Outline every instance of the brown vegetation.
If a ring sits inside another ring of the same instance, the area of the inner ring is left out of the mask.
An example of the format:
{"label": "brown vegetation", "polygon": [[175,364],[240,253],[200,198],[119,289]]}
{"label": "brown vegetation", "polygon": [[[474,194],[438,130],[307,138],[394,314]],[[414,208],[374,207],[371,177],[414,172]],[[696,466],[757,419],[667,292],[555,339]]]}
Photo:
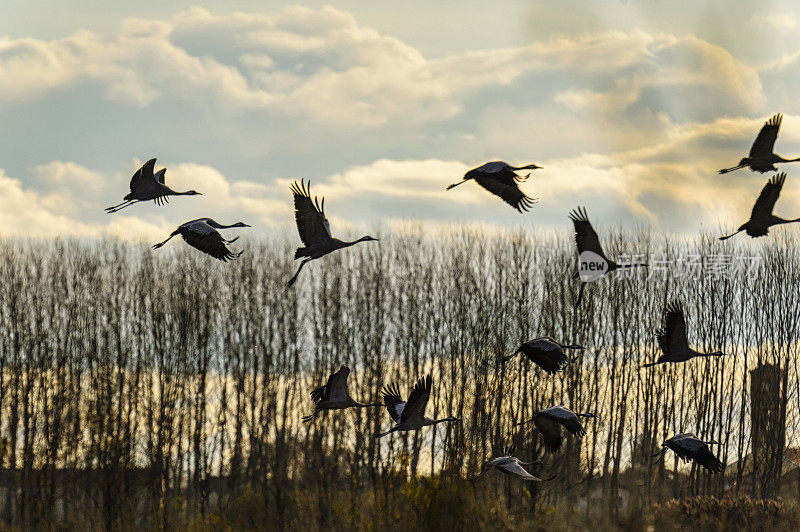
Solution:
{"label": "brown vegetation", "polygon": [[[761,495],[758,481],[742,461],[751,451],[749,370],[764,362],[781,368],[787,445],[796,445],[800,263],[797,242],[777,235],[765,242],[719,243],[709,236],[690,241],[617,233],[607,252],[649,255],[652,270],[589,284],[580,313],[573,315],[575,250],[569,238],[518,232],[485,233],[470,229],[429,238],[412,229],[380,235],[380,245],[353,248],[312,264],[293,290],[284,286],[292,271],[290,243],[277,239],[250,244],[238,262],[222,265],[180,247],[163,254],[120,242],[1,240],[0,251],[0,521],[10,526],[138,527],[273,527],[405,529],[471,526],[499,527],[578,526],[603,516],[615,527],[647,526],[652,504],[689,496]],[[313,410],[307,394],[341,364],[351,366],[350,391],[365,402],[377,398],[383,384],[396,380],[405,394],[415,378],[431,371],[436,385],[427,414],[459,416],[461,422],[375,440],[370,436],[390,423],[386,412],[378,408],[326,413],[307,426],[299,418]],[[703,350],[723,349],[729,356],[641,370],[638,365],[658,355],[654,336],[665,301],[680,298],[690,321],[689,341]],[[546,455],[530,427],[514,427],[535,409],[558,404],[598,413],[581,442],[569,437],[558,455]],[[588,346],[580,361],[558,376],[548,376],[520,357],[502,365],[497,360],[526,340],[544,334]],[[685,430],[722,443],[716,451],[730,469],[714,477],[672,457],[655,465],[651,456],[663,440]],[[494,477],[473,487],[466,481],[493,452],[512,442],[521,460],[545,459],[532,473],[557,479],[533,486]],[[731,264],[757,253],[761,258],[755,271],[712,271]],[[659,505],[652,519],[683,519],[684,506]],[[769,512],[770,504],[758,502],[741,512]],[[797,497],[800,485],[782,487],[784,497]]]}

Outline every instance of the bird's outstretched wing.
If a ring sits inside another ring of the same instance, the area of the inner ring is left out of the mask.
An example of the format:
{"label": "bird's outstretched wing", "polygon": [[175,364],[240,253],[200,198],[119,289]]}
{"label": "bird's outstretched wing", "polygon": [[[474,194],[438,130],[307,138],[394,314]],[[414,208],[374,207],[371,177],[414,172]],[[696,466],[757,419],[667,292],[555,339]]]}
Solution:
{"label": "bird's outstretched wing", "polygon": [[329,395],[331,399],[340,400],[344,400],[348,398],[347,387],[347,379],[351,370],[343,365],[338,371],[330,376],[326,385],[329,391]]}
{"label": "bird's outstretched wing", "polygon": [[473,169],[471,172],[493,174],[495,174],[511,167],[505,161],[491,161],[484,164]]}
{"label": "bird's outstretched wing", "polygon": [[761,129],[756,138],[750,150],[749,155],[750,158],[768,158],[773,152],[774,145],[777,137],[782,120],[782,114],[776,114],[767,121]]}
{"label": "bird's outstretched wing", "polygon": [[184,225],[180,234],[187,244],[221,261],[225,262],[239,257],[242,252],[237,253],[233,253],[225,246],[225,241],[218,231],[202,221],[195,221]]}
{"label": "bird's outstretched wing", "polygon": [[774,206],[779,196],[785,181],[786,173],[782,172],[771,177],[771,178],[763,188],[759,196],[754,205],[751,215],[752,220],[767,218],[772,214]]}
{"label": "bird's outstretched wing", "polygon": [[524,348],[533,349],[550,352],[551,351],[558,351],[562,348],[552,338],[546,337],[542,337],[530,341],[523,345]]}
{"label": "bird's outstretched wing", "polygon": [[701,448],[694,453],[694,460],[701,466],[713,473],[719,473],[723,471],[725,466],[712,452],[706,444],[703,444]]}
{"label": "bird's outstretched wing", "polygon": [[318,404],[325,396],[326,388],[326,384],[313,390],[310,395],[313,402]]}
{"label": "bird's outstretched wing", "polygon": [[550,453],[554,453],[559,450],[562,444],[561,429],[561,424],[540,412],[534,416],[534,423],[536,427],[541,435],[544,442],[545,449]]}
{"label": "bird's outstretched wing", "polygon": [[299,234],[302,241],[307,246],[329,241],[331,237],[329,223],[324,213],[324,197],[320,203],[317,197],[311,199],[309,185],[302,180],[299,184],[295,181],[290,187],[294,197],[295,213],[296,222]]}
{"label": "bird's outstretched wing", "polygon": [[548,408],[540,413],[543,417],[550,419],[560,424],[569,432],[576,437],[580,437],[584,436],[586,432],[577,417],[572,411],[560,406]]}
{"label": "bird's outstretched wing", "polygon": [[676,301],[672,301],[665,310],[662,329],[657,331],[657,340],[662,351],[666,355],[685,350],[688,346],[685,317],[680,302]]}
{"label": "bird's outstretched wing", "polygon": [[432,385],[432,377],[429,375],[420,379],[415,385],[410,394],[402,413],[400,422],[403,422],[416,416],[424,416],[425,409],[430,396]]}
{"label": "bird's outstretched wing", "polygon": [[162,169],[155,173],[154,177],[160,184],[165,185],[165,174],[167,169],[165,168]]}
{"label": "bird's outstretched wing", "polygon": [[136,171],[132,177],[130,183],[130,189],[133,194],[141,185],[154,180],[154,167],[156,162],[156,158],[152,158],[143,164],[143,166]]}
{"label": "bird's outstretched wing", "polygon": [[510,456],[509,459],[503,461],[496,466],[496,468],[505,473],[519,478],[524,480],[535,481],[543,481],[544,479],[535,476],[526,471],[516,458]]}
{"label": "bird's outstretched wing", "polygon": [[569,216],[574,225],[575,235],[575,239],[579,254],[586,251],[590,251],[604,258],[606,258],[600,244],[599,239],[588,218],[585,207],[578,207],[571,212]]}
{"label": "bird's outstretched wing", "polygon": [[383,394],[384,404],[389,412],[390,415],[395,422],[398,422],[404,410],[406,404],[401,398],[399,389],[396,383],[392,383],[384,387]]}
{"label": "bird's outstretched wing", "polygon": [[476,175],[474,179],[484,189],[497,196],[520,212],[526,211],[538,201],[536,198],[532,198],[523,193],[517,184],[517,176],[512,170],[507,167],[498,171]]}

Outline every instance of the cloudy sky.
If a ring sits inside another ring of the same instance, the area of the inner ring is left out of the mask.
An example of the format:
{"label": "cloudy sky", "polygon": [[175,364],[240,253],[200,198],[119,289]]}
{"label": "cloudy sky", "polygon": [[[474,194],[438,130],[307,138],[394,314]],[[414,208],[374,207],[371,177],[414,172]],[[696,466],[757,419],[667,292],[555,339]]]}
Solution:
{"label": "cloudy sky", "polygon": [[[597,225],[646,225],[666,234],[737,226],[744,221],[767,176],[743,170],[721,176],[715,170],[736,163],[747,151],[761,124],[776,111],[785,115],[776,153],[800,157],[800,9],[791,2],[558,1],[554,2],[508,1],[305,2],[294,4],[261,0],[115,2],[35,0],[5,2],[0,16],[0,235],[114,234],[137,240],[159,238],[184,220],[209,215],[225,223],[244,220],[265,232],[288,227],[291,217],[290,179],[311,178],[313,194],[325,194],[327,215],[343,232],[411,219],[435,225],[470,222],[569,230],[568,210],[584,204]],[[534,162],[542,166],[523,187],[542,201],[527,214],[519,214],[474,184],[443,190],[470,168],[495,159],[521,165]],[[110,217],[102,208],[120,202],[133,171],[151,156],[167,169],[167,183],[177,190],[198,189],[204,196],[176,198],[165,208],[141,203]],[[800,168],[786,167],[789,177],[775,213],[800,217]]]}

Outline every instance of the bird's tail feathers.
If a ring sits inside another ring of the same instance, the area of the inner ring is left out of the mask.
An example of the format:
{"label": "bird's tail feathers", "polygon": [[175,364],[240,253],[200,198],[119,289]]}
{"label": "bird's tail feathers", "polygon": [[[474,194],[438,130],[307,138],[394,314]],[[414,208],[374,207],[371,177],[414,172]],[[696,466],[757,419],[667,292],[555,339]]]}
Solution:
{"label": "bird's tail feathers", "polygon": [[305,247],[298,247],[295,252],[294,259],[297,259],[301,257],[307,256],[307,248]]}

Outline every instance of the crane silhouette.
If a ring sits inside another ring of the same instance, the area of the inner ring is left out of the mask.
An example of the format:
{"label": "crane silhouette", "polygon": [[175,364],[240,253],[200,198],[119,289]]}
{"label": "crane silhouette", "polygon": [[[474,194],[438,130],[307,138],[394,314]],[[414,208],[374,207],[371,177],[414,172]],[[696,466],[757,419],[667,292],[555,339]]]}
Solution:
{"label": "crane silhouette", "polygon": [[557,405],[534,413],[532,418],[516,425],[523,425],[533,421],[536,427],[542,436],[547,451],[553,453],[559,450],[562,444],[561,427],[563,426],[569,433],[578,438],[582,438],[586,432],[580,422],[579,417],[592,418],[597,417],[592,413],[576,413],[567,408],[562,405]]}
{"label": "crane silhouette", "polygon": [[570,358],[564,353],[564,349],[579,350],[585,348],[576,344],[563,344],[550,337],[541,337],[524,343],[513,353],[502,358],[501,362],[505,362],[520,353],[524,354],[529,360],[537,365],[548,374],[555,374],[561,371],[569,364],[576,361],[578,357]]}
{"label": "crane silhouette", "polygon": [[[629,264],[621,265],[607,258],[600,244],[599,239],[588,218],[585,207],[578,207],[568,214],[574,225],[575,239],[579,255],[579,268],[583,268],[587,263],[583,260],[587,255],[594,260],[602,262],[607,266],[602,275],[606,274],[619,269],[639,267],[648,267],[648,264],[644,263]],[[576,309],[580,304],[586,283],[582,279],[576,304]],[[580,272],[576,272],[575,277],[580,279]]]}
{"label": "crane silhouette", "polygon": [[545,479],[537,477],[525,470],[523,466],[541,464],[541,461],[529,462],[523,462],[513,456],[514,452],[513,445],[503,450],[502,456],[494,457],[483,464],[481,472],[470,481],[474,482],[481,478],[484,474],[493,469],[495,469],[508,476],[515,477],[527,481],[547,481],[552,480],[555,476]]}
{"label": "crane silhouette", "polygon": [[176,235],[180,235],[187,244],[215,258],[225,262],[239,257],[244,252],[232,253],[225,245],[237,241],[239,237],[226,241],[217,230],[236,227],[251,227],[241,221],[230,225],[223,225],[210,218],[199,218],[182,224],[163,241],[154,245],[152,249],[158,249]]}
{"label": "crane silhouette", "polygon": [[366,404],[359,403],[352,399],[347,388],[347,380],[351,370],[346,366],[342,365],[338,371],[330,375],[325,385],[315,389],[311,393],[312,400],[315,404],[315,409],[313,414],[302,417],[302,422],[309,422],[315,418],[318,414],[326,410],[333,410],[351,408],[360,408],[378,406],[383,406],[381,402]]}
{"label": "crane silhouette", "polygon": [[135,172],[130,181],[130,193],[125,196],[123,202],[117,205],[106,208],[105,211],[110,214],[118,211],[137,202],[152,200],[158,205],[162,205],[168,202],[168,196],[187,195],[198,195],[202,194],[194,190],[190,190],[183,192],[178,192],[173,190],[165,184],[165,178],[166,168],[160,170],[154,174],[154,169],[156,158],[153,158],[144,163],[144,165]]}
{"label": "crane silhouette", "polygon": [[657,341],[663,354],[658,358],[656,362],[644,364],[641,367],[649,367],[668,362],[684,362],[696,357],[722,356],[726,355],[721,351],[706,353],[701,353],[689,347],[688,343],[685,318],[681,304],[677,301],[673,301],[666,307],[663,323],[663,328],[657,332]]}
{"label": "crane silhouette", "polygon": [[304,265],[311,260],[317,259],[339,249],[351,246],[363,241],[377,241],[378,239],[368,236],[364,236],[355,241],[347,242],[338,239],[331,236],[329,223],[324,212],[324,197],[321,202],[315,196],[312,202],[309,189],[310,181],[307,186],[302,179],[299,185],[296,181],[290,186],[294,199],[296,224],[301,239],[305,246],[297,248],[294,259],[305,257],[288,283],[289,287],[293,285]]}
{"label": "crane silhouette", "polygon": [[719,173],[724,174],[741,168],[748,167],[753,171],[757,171],[763,173],[769,171],[776,171],[775,163],[779,163],[800,161],[800,158],[790,159],[786,159],[772,152],[782,121],[782,114],[776,114],[765,123],[758,134],[749,152],[749,156],[741,159],[738,165],[733,167],[720,170]]}
{"label": "crane silhouette", "polygon": [[715,441],[702,441],[697,436],[692,433],[681,433],[665,441],[662,445],[662,450],[652,456],[655,457],[663,457],[668,449],[673,450],[679,458],[686,462],[693,460],[699,465],[712,473],[721,473],[724,469],[724,464],[713,454],[708,446],[719,444]]}
{"label": "crane silhouette", "polygon": [[518,183],[525,181],[531,175],[517,176],[516,171],[528,169],[540,169],[541,167],[534,164],[516,167],[502,161],[492,161],[470,170],[465,174],[463,180],[448,186],[447,191],[473,178],[483,188],[502,199],[507,203],[520,212],[526,211],[539,200],[528,197],[518,188]]}
{"label": "crane silhouette", "polygon": [[739,227],[737,231],[729,235],[718,238],[721,240],[725,240],[743,231],[753,238],[767,235],[769,228],[775,225],[794,223],[800,221],[800,218],[792,219],[784,219],[774,215],[773,212],[774,206],[779,196],[785,181],[786,174],[782,172],[771,177],[762,190],[752,209],[750,219]]}
{"label": "crane silhouette", "polygon": [[409,395],[408,401],[404,402],[400,395],[399,389],[395,383],[385,386],[383,391],[384,403],[390,415],[395,422],[395,426],[384,432],[375,434],[376,439],[396,431],[410,431],[444,422],[456,422],[458,418],[451,416],[441,419],[435,419],[427,418],[424,414],[426,406],[430,397],[432,386],[432,377],[429,375],[418,380]]}

